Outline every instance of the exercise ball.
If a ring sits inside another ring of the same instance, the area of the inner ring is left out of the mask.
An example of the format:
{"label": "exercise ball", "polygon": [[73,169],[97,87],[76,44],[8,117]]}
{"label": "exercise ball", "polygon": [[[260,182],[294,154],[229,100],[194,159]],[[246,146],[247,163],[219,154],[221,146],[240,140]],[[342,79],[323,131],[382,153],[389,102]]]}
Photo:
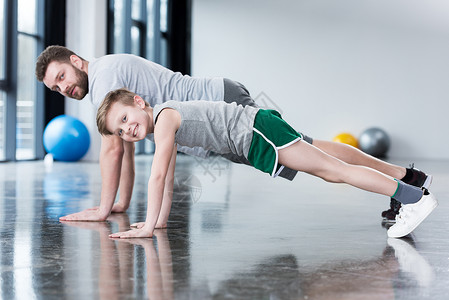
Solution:
{"label": "exercise ball", "polygon": [[387,133],[383,129],[375,127],[367,129],[363,131],[359,138],[359,145],[360,149],[366,153],[376,157],[385,157],[389,149],[390,145],[390,139]]}
{"label": "exercise ball", "polygon": [[333,138],[334,143],[335,142],[338,142],[350,145],[357,148],[358,146],[358,142],[356,138],[352,135],[348,133],[341,133],[339,134]]}
{"label": "exercise ball", "polygon": [[60,115],[51,120],[45,128],[43,136],[43,142],[45,150],[52,155],[55,160],[64,161],[76,161],[82,158],[86,153],[90,145],[90,138],[89,133],[85,125],[79,120],[73,117],[65,115]]}

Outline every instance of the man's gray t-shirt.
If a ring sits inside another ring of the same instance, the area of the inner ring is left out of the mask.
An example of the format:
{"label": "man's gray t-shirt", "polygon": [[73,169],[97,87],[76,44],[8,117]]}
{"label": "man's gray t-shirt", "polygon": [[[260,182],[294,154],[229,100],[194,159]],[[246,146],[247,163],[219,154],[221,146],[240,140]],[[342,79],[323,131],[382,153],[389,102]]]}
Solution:
{"label": "man's gray t-shirt", "polygon": [[[183,101],[196,100],[222,101],[224,97],[224,87],[223,78],[218,77],[214,78],[197,78],[184,75],[178,72],[174,72],[160,65],[140,57],[129,54],[116,54],[104,56],[89,62],[88,69],[89,91],[87,96],[96,108],[98,108],[108,92],[120,88],[126,88],[140,96],[148,102],[153,107],[166,101],[171,100]],[[204,157],[208,155],[208,152],[201,149],[178,148],[179,150],[188,154]]]}
{"label": "man's gray t-shirt", "polygon": [[224,96],[224,89],[223,78],[218,77],[214,78],[197,78],[182,74],[178,72],[174,72],[160,65],[140,57],[129,54],[115,54],[101,57],[90,62],[88,66],[89,92],[90,100],[97,109],[109,91],[121,88],[126,88],[140,96],[153,106],[169,100],[183,101],[196,100],[222,101]]}

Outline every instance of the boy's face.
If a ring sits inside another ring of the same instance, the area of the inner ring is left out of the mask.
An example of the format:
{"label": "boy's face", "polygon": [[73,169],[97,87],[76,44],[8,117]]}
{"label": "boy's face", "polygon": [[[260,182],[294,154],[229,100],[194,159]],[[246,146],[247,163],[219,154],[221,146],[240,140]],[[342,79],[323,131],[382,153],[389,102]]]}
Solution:
{"label": "boy's face", "polygon": [[144,110],[145,104],[138,103],[134,100],[134,105],[131,106],[123,104],[119,102],[112,104],[106,117],[106,128],[115,135],[120,137],[127,142],[136,142],[144,139],[149,132],[150,118],[147,112]]}
{"label": "boy's face", "polygon": [[58,92],[64,96],[79,100],[84,98],[88,91],[88,78],[87,74],[83,71],[68,63],[64,63],[53,61],[48,66],[43,81],[46,86],[53,91]]}

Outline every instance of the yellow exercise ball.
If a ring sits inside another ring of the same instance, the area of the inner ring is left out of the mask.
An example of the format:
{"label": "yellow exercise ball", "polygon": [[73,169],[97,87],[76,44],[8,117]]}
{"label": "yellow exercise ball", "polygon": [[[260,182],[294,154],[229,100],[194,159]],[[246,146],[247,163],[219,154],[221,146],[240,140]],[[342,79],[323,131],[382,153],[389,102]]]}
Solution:
{"label": "yellow exercise ball", "polygon": [[334,143],[335,142],[338,142],[350,145],[357,148],[358,146],[358,142],[356,138],[352,135],[348,133],[341,133],[339,134],[333,138]]}

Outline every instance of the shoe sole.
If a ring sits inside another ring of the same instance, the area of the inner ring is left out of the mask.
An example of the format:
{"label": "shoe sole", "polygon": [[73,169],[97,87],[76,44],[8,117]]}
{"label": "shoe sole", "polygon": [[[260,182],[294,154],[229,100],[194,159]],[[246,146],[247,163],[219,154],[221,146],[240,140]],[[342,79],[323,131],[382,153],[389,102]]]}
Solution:
{"label": "shoe sole", "polygon": [[404,234],[393,236],[395,235],[390,235],[389,231],[387,231],[387,233],[388,237],[395,238],[400,238],[405,236],[409,234],[415,230],[433,211],[438,205],[438,201],[435,199],[436,200],[431,208],[428,212],[427,214],[423,215],[421,219],[408,231]]}
{"label": "shoe sole", "polygon": [[427,177],[423,185],[421,186],[427,189],[429,188],[433,180],[433,176],[431,175],[427,175],[426,173]]}
{"label": "shoe sole", "polygon": [[383,221],[381,222],[388,224],[392,224],[396,223],[396,222],[395,218],[394,220],[386,219],[388,218],[383,218]]}

